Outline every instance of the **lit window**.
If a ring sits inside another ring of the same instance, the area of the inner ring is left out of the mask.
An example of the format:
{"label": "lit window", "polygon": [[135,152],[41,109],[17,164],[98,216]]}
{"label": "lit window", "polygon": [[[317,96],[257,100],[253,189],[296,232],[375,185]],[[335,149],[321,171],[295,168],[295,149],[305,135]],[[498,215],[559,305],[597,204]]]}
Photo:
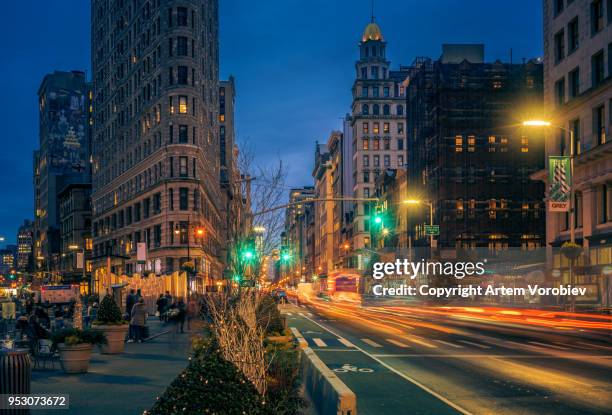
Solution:
{"label": "lit window", "polygon": [[386,122],[383,125],[383,133],[388,134],[390,133],[390,123]]}
{"label": "lit window", "polygon": [[365,150],[369,150],[369,140],[367,139],[363,139],[362,142],[362,149]]}
{"label": "lit window", "polygon": [[225,122],[225,116],[224,114],[220,114],[219,117],[219,122]]}
{"label": "lit window", "polygon": [[496,143],[496,137],[494,136],[489,136],[488,141],[491,145],[492,144]]}
{"label": "lit window", "polygon": [[462,146],[463,142],[463,137],[461,135],[457,135],[455,138],[455,145],[458,146]]}
{"label": "lit window", "polygon": [[521,152],[526,153],[529,151],[528,147],[522,147],[521,150]]}
{"label": "lit window", "polygon": [[363,131],[364,134],[368,134],[369,132],[369,124],[368,122],[364,122],[362,125]]}
{"label": "lit window", "polygon": [[187,96],[179,96],[179,113],[182,114],[187,114],[188,112],[188,103]]}
{"label": "lit window", "polygon": [[378,122],[374,122],[373,125],[373,133],[375,134],[379,134],[379,124]]}
{"label": "lit window", "polygon": [[468,145],[473,146],[475,145],[475,136],[471,135],[469,136],[468,137]]}
{"label": "lit window", "polygon": [[503,144],[508,144],[508,137],[504,136],[503,136],[501,137],[500,138],[500,143]]}

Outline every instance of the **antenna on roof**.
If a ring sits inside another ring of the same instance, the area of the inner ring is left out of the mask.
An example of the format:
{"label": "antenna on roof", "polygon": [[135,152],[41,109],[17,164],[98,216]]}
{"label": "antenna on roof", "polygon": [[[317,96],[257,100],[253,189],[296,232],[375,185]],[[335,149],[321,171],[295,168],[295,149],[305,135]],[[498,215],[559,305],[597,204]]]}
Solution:
{"label": "antenna on roof", "polygon": [[375,21],[374,10],[374,0],[371,0],[371,22],[373,23]]}

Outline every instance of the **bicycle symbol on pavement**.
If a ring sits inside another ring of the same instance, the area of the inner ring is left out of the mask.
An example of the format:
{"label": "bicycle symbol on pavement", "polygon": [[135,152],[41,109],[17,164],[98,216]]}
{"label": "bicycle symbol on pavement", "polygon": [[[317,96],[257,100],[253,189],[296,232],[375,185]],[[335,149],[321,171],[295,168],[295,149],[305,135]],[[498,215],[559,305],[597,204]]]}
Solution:
{"label": "bicycle symbol on pavement", "polygon": [[333,369],[334,372],[339,373],[355,372],[366,373],[370,373],[374,372],[374,370],[370,368],[359,368],[355,366],[348,364],[344,364],[342,367]]}

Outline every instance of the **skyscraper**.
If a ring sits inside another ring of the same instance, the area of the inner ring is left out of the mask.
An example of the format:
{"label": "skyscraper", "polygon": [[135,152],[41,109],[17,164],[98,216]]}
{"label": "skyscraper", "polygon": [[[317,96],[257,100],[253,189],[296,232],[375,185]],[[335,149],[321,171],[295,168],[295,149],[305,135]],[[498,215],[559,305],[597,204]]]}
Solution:
{"label": "skyscraper", "polygon": [[[93,239],[95,279],[107,274],[109,263],[113,273],[153,272],[167,274],[180,269],[187,261],[192,262],[199,277],[193,283],[199,289],[213,278],[220,278],[222,270],[221,252],[225,214],[221,193],[219,155],[218,0],[149,1],[143,2],[92,0],[92,60],[94,92],[93,159]],[[144,264],[137,263],[136,250],[138,242],[147,244],[147,257]]]}
{"label": "skyscraper", "polygon": [[19,227],[17,235],[17,250],[16,267],[18,271],[32,271],[33,260],[32,256],[33,246],[33,223],[29,220],[24,220],[24,223]]}
{"label": "skyscraper", "polygon": [[[386,44],[379,26],[373,21],[365,27],[359,47],[360,56],[355,65],[356,75],[352,90],[353,98],[351,120],[353,147],[353,192],[355,197],[364,198],[373,197],[375,179],[384,168],[395,168],[404,165],[406,159],[405,140],[405,110],[403,78],[400,73],[390,71],[390,63],[386,58]],[[369,216],[371,207],[369,203],[360,202],[354,205],[354,217],[352,233],[354,249],[366,248],[370,246]]]}
{"label": "skyscraper", "polygon": [[89,86],[86,81],[85,73],[80,71],[64,72],[56,71],[45,76],[38,91],[39,103],[39,126],[40,148],[34,154],[34,198],[35,215],[34,228],[34,257],[38,269],[49,270],[58,270],[60,266],[60,255],[59,206],[58,195],[67,184],[89,182],[90,178],[89,156],[90,152],[89,117]]}

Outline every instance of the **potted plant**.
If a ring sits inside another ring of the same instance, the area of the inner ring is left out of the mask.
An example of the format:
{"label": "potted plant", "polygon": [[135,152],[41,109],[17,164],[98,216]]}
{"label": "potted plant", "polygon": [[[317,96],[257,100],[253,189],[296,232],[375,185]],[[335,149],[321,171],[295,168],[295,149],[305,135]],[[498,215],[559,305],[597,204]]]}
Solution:
{"label": "potted plant", "polygon": [[107,340],[106,344],[100,345],[100,351],[104,354],[115,354],[124,352],[124,344],[129,325],[127,321],[123,320],[121,311],[111,294],[106,294],[102,300],[98,311],[97,318],[92,324],[95,329],[103,332]]}
{"label": "potted plant", "polygon": [[103,333],[92,329],[83,330],[72,328],[67,328],[55,332],[52,337],[53,345],[58,349],[63,369],[66,373],[85,373],[88,371],[92,349],[94,345],[101,345],[106,343],[106,338]]}

